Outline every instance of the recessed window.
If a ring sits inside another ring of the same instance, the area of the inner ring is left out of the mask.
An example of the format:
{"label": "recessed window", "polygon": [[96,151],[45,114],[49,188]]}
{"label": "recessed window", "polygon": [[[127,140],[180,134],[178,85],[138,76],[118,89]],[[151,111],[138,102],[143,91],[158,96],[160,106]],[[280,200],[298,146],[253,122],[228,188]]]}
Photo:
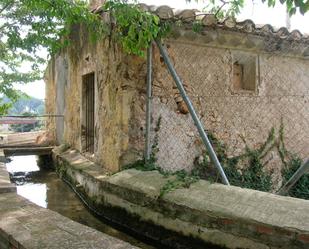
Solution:
{"label": "recessed window", "polygon": [[248,91],[255,92],[258,80],[258,63],[257,56],[249,53],[241,52],[233,52],[232,55],[233,60],[232,71],[232,80],[233,90],[237,92],[240,91]]}

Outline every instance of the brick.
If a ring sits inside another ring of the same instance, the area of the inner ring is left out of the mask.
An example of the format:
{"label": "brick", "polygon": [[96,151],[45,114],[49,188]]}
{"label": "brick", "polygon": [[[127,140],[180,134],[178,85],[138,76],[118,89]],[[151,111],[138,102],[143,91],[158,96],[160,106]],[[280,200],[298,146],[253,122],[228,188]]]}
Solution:
{"label": "brick", "polygon": [[230,225],[235,223],[236,222],[230,219],[221,219],[220,222],[224,225]]}
{"label": "brick", "polygon": [[309,234],[301,234],[299,235],[298,236],[298,240],[301,240],[302,242],[309,243]]}
{"label": "brick", "polygon": [[274,230],[274,229],[269,227],[263,226],[258,226],[257,225],[256,230],[258,233],[267,234],[273,234]]}

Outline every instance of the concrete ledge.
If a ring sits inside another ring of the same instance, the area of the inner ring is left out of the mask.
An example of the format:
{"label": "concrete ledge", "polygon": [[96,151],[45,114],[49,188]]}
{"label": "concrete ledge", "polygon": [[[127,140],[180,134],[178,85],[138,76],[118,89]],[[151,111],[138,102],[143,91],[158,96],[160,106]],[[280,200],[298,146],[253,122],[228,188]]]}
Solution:
{"label": "concrete ledge", "polygon": [[25,146],[20,147],[16,146],[8,147],[3,148],[4,151],[6,156],[10,156],[12,155],[16,156],[25,155],[46,155],[51,154],[53,147],[49,146],[42,146],[38,145],[40,146],[29,146],[25,147]]}
{"label": "concrete ledge", "polygon": [[0,149],[0,162],[3,162],[3,164],[6,160],[6,158],[3,150]]}
{"label": "concrete ledge", "polygon": [[[0,162],[0,248],[4,249],[8,248],[13,249],[41,249],[45,248],[52,249],[69,249],[73,248],[84,249],[94,248],[111,249],[133,249],[137,248],[127,243],[115,238],[73,221],[57,213],[47,209],[42,208],[21,197],[16,194],[16,186],[11,183],[4,162]],[[4,154],[0,149],[0,156]]]}
{"label": "concrete ledge", "polygon": [[145,172],[130,169],[110,176],[97,165],[85,159],[76,151],[69,151],[63,152],[55,150],[54,155],[56,166],[60,174],[71,182],[79,191],[87,196],[90,203],[97,208],[105,211],[113,209],[120,210],[142,222],[147,222],[188,237],[197,239],[215,245],[230,248],[250,248],[254,249],[263,248],[309,248],[309,201],[293,198],[279,196],[267,193],[234,187],[229,187],[219,184],[211,184],[205,181],[200,181],[192,185],[187,189],[178,189],[159,198],[160,189],[169,179],[155,171]]}
{"label": "concrete ledge", "polygon": [[36,140],[38,136],[42,135],[45,131],[36,131],[34,132],[14,133],[7,134],[3,136],[3,141],[1,141],[0,145],[0,149],[1,148],[9,146],[36,146]]}
{"label": "concrete ledge", "polygon": [[16,186],[13,184],[11,184],[8,172],[7,172],[5,164],[5,157],[3,151],[4,150],[0,150],[0,194],[3,193],[16,192]]}
{"label": "concrete ledge", "polygon": [[38,207],[25,199],[13,193],[0,194],[0,248],[16,248],[39,249],[46,248],[51,249],[68,248],[90,249],[88,248],[131,249],[137,248],[127,243],[73,221],[57,213],[50,210]]}

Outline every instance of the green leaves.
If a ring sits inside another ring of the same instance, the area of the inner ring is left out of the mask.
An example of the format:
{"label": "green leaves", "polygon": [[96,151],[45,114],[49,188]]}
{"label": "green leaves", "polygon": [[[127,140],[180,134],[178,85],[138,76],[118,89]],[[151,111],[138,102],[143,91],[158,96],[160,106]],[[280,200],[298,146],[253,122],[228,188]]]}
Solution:
{"label": "green leaves", "polygon": [[[305,173],[298,181],[289,192],[290,196],[309,200],[309,175]],[[302,164],[302,160],[296,155],[292,155],[291,154],[290,159],[287,163],[285,168],[283,168],[282,173],[283,179],[283,183],[286,183],[294,174],[299,168]]]}
{"label": "green leaves", "polygon": [[[228,1],[222,0],[210,0],[208,4],[205,8],[205,10],[216,15],[217,18],[222,19],[228,16],[230,16],[235,17],[238,13],[239,15],[241,11],[244,6],[244,0],[232,0]],[[291,15],[297,14],[295,13],[298,12],[304,15],[309,9],[309,0],[279,0],[280,3],[286,5],[288,13]],[[268,7],[274,7],[275,5],[278,1],[274,0],[261,0],[263,3],[267,3]]]}
{"label": "green leaves", "polygon": [[[309,0],[305,1],[306,0],[280,0],[278,1],[282,4],[285,4],[287,8],[287,12],[289,13],[290,17],[298,12],[302,14],[303,16],[309,9]],[[267,3],[269,7],[274,7],[276,3],[276,0],[267,0]],[[266,2],[266,0],[262,0],[262,2]]]}
{"label": "green leaves", "polygon": [[141,56],[144,56],[144,51],[149,45],[158,35],[160,30],[159,23],[160,21],[158,17],[150,13],[141,10],[135,5],[130,5],[124,0],[117,0],[115,1],[108,1],[103,5],[104,10],[110,12],[115,21],[114,33],[116,34],[116,38],[121,44],[125,52]]}
{"label": "green leaves", "polygon": [[[5,94],[14,101],[19,95],[13,88],[13,83],[25,83],[34,81],[42,78],[43,74],[41,65],[45,65],[45,57],[38,54],[44,49],[51,55],[56,53],[62,48],[68,45],[69,35],[72,25],[83,23],[94,37],[98,37],[102,35],[103,26],[99,16],[90,12],[87,6],[87,1],[75,0],[55,0],[51,1],[43,0],[22,0],[18,1],[10,0],[0,0],[0,93]],[[4,105],[0,111],[6,109]]]}

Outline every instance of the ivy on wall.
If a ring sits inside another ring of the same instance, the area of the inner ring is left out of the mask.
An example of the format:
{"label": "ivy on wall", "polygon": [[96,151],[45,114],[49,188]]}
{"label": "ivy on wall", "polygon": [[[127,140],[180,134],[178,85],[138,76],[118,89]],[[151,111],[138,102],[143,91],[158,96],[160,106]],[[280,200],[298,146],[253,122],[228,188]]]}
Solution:
{"label": "ivy on wall", "polygon": [[[272,185],[271,172],[266,171],[264,167],[266,163],[263,159],[273,150],[277,150],[280,156],[283,166],[282,170],[283,184],[290,179],[295,172],[302,164],[302,160],[295,154],[289,152],[286,148],[284,142],[284,129],[282,121],[277,136],[275,128],[271,129],[265,142],[257,148],[250,148],[244,139],[246,146],[244,153],[238,156],[232,157],[227,156],[227,146],[217,138],[212,132],[208,132],[208,136],[212,144],[223,167],[227,177],[232,185],[267,192],[271,191]],[[168,178],[166,184],[161,188],[160,197],[171,191],[180,188],[186,188],[200,179],[204,179],[213,182],[221,182],[219,175],[213,164],[210,160],[207,151],[203,156],[203,161],[199,163],[196,161],[193,169],[190,173],[183,170],[172,172],[165,171],[156,164],[156,154],[159,149],[159,145],[157,139],[157,133],[160,129],[160,117],[155,130],[156,132],[153,148],[153,153],[150,161],[140,160],[133,164],[129,165],[124,169],[133,168],[144,171],[149,171],[156,170]],[[305,199],[309,199],[309,176],[305,174],[290,191],[290,196]],[[238,167],[241,163],[242,169]]]}

